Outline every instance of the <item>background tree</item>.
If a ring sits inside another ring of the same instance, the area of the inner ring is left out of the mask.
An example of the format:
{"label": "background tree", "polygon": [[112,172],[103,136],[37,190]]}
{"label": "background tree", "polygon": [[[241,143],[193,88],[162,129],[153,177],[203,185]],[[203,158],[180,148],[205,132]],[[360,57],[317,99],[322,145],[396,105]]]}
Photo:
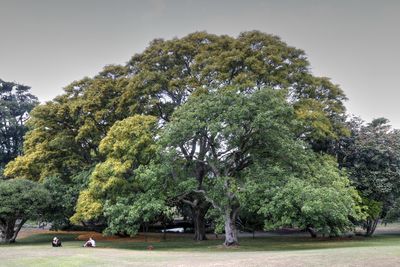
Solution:
{"label": "background tree", "polygon": [[11,179],[9,180],[0,180],[0,242],[9,243],[15,242],[15,240],[23,224],[29,219],[35,219],[42,218],[51,201],[49,192],[41,185],[31,181],[23,179]]}
{"label": "background tree", "polygon": [[100,142],[114,122],[127,116],[116,112],[117,100],[126,83],[125,78],[120,76],[122,71],[118,67],[108,66],[97,76],[92,79],[87,78],[74,82],[65,88],[65,94],[57,97],[53,100],[39,106],[33,110],[28,124],[31,130],[26,134],[24,146],[24,153],[8,166],[6,175],[10,177],[24,177],[34,180],[43,180],[47,177],[58,176],[67,181],[78,172],[88,170],[100,161],[98,147]]}
{"label": "background tree", "polygon": [[363,224],[366,231],[366,235],[372,235],[380,218],[384,218],[399,196],[400,191],[400,135],[398,130],[393,130],[388,123],[388,119],[380,118],[374,120],[366,125],[359,119],[354,119],[350,122],[350,126],[352,133],[350,137],[342,139],[341,145],[342,147],[339,155],[341,166],[347,169],[354,184],[363,197],[364,204],[369,207],[370,213],[367,219]]}
{"label": "background tree", "polygon": [[[74,82],[65,88],[65,93],[46,103],[38,106],[31,113],[31,117],[28,122],[30,130],[25,136],[24,153],[8,165],[5,173],[8,177],[23,178],[46,183],[46,187],[52,192],[53,197],[64,202],[57,202],[52,209],[58,213],[53,213],[54,226],[61,227],[61,221],[65,226],[69,225],[69,218],[73,215],[79,191],[84,189],[88,184],[87,179],[93,170],[95,165],[102,160],[98,149],[99,144],[115,121],[126,117],[124,111],[120,113],[116,111],[118,98],[127,82],[123,72],[125,68],[116,66],[108,66],[93,79],[85,78],[79,81]],[[61,191],[65,195],[59,195]]]}
{"label": "background tree", "polygon": [[22,150],[23,138],[27,130],[25,123],[29,116],[28,114],[38,102],[36,97],[29,93],[30,87],[12,82],[6,82],[0,79],[0,178],[1,176],[5,165],[16,157],[21,154]]}

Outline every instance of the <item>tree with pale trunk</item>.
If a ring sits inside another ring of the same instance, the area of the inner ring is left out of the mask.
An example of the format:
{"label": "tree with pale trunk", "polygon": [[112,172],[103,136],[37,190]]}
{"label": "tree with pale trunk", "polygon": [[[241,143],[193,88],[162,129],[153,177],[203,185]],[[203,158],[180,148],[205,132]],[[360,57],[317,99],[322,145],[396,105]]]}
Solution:
{"label": "tree with pale trunk", "polygon": [[[276,91],[269,89],[264,89],[252,94],[241,93],[234,88],[228,88],[217,92],[212,92],[194,97],[174,113],[171,121],[161,135],[161,141],[172,162],[181,162],[181,168],[187,168],[187,172],[176,171],[175,174],[183,173],[181,177],[175,175],[175,182],[185,184],[187,195],[198,194],[210,203],[215,210],[223,217],[225,234],[225,246],[238,245],[237,227],[236,222],[241,206],[243,187],[251,177],[245,175],[247,169],[255,162],[262,160],[267,168],[271,167],[288,158],[284,155],[297,143],[290,127],[293,126],[293,110],[285,101],[283,91]],[[198,183],[195,172],[191,172],[196,164],[203,164],[204,178],[202,183]]]}

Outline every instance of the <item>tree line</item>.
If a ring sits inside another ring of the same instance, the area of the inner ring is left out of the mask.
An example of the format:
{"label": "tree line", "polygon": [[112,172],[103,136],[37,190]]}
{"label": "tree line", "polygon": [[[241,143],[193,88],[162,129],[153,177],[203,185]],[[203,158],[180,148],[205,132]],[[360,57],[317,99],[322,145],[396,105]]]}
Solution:
{"label": "tree line", "polygon": [[[399,215],[399,131],[391,128],[386,119],[380,118],[367,124],[346,114],[344,92],[327,78],[313,76],[305,52],[287,45],[279,37],[251,30],[235,37],[198,32],[170,40],[154,39],[143,52],[135,55],[124,65],[109,65],[95,76],[76,81],[64,88],[64,93],[51,101],[38,105],[35,97],[29,94],[29,87],[0,81],[0,142],[0,168],[3,178],[0,182],[0,229],[2,242],[13,242],[24,221],[35,216],[52,223],[54,228],[67,227],[72,224],[104,225],[106,234],[135,235],[143,226],[159,222],[164,225],[179,215],[192,220],[195,240],[206,240],[206,226],[211,223],[215,232],[225,232],[225,246],[238,245],[237,227],[256,229],[276,229],[282,227],[295,227],[309,231],[312,236],[323,235],[336,236],[353,230],[359,225],[372,235],[379,220],[394,221]],[[17,211],[16,204],[26,202],[37,213]],[[29,119],[25,124],[24,119],[29,112]],[[28,193],[43,190],[40,194]]]}

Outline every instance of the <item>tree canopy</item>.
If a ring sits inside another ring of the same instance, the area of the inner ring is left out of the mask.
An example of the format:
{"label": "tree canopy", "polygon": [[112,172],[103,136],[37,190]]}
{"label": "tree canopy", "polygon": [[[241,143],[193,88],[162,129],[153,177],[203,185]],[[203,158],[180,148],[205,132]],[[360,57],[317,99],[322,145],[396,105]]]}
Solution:
{"label": "tree canopy", "polygon": [[31,181],[23,179],[12,179],[8,180],[0,180],[0,242],[11,243],[15,242],[15,240],[21,228],[28,219],[39,219],[44,215],[49,205],[51,200],[49,192],[41,185]]}
{"label": "tree canopy", "polygon": [[314,77],[309,71],[309,63],[303,51],[287,45],[277,37],[256,31],[242,33],[236,38],[224,35],[220,36],[201,32],[190,34],[182,38],[169,40],[156,39],[141,53],[136,55],[124,66],[108,66],[93,78],[86,78],[72,83],[66,87],[64,94],[45,104],[38,107],[33,111],[29,122],[30,130],[26,137],[24,155],[9,165],[6,175],[10,177],[25,177],[35,180],[43,179],[47,176],[55,176],[69,177],[76,172],[89,168],[102,160],[98,152],[98,147],[101,140],[115,122],[136,114],[154,115],[167,123],[173,111],[187,100],[189,95],[233,85],[248,93],[253,92],[263,87],[287,90],[286,100],[294,105],[296,117],[302,122],[297,129],[297,135],[313,144],[315,149],[328,151],[331,142],[346,134],[346,130],[343,125],[345,114],[343,102],[346,99],[342,90],[325,78]]}
{"label": "tree canopy", "polygon": [[[348,177],[345,172],[339,170],[337,164],[336,160],[328,156],[311,155],[303,159],[302,175],[293,171],[286,175],[293,176],[282,185],[282,181],[278,181],[272,178],[268,184],[269,188],[264,189],[264,192],[258,192],[260,201],[252,207],[259,213],[264,214],[266,229],[276,229],[282,227],[295,227],[308,230],[313,237],[316,237],[317,233],[334,236],[354,230],[356,222],[366,218],[362,208],[362,201],[356,189],[352,186]],[[252,188],[251,193],[255,193]]]}
{"label": "tree canopy", "polygon": [[106,201],[114,203],[118,197],[134,194],[135,191],[141,190],[135,178],[135,170],[142,165],[147,165],[154,154],[155,146],[155,140],[156,118],[152,116],[136,115],[127,118],[114,124],[104,139],[101,141],[99,149],[101,154],[105,156],[105,161],[97,164],[93,172],[90,177],[90,181],[87,189],[83,190],[80,195],[75,214],[71,219],[76,222],[95,219],[102,216],[104,211],[103,208]]}
{"label": "tree canopy", "polygon": [[23,138],[27,130],[25,123],[29,116],[28,115],[31,110],[36,106],[38,102],[36,97],[29,93],[30,87],[12,82],[7,82],[0,79],[0,176],[2,175],[2,171],[6,164],[22,153]]}
{"label": "tree canopy", "polygon": [[[394,205],[400,193],[400,132],[391,128],[387,119],[383,118],[378,118],[365,125],[360,119],[354,119],[349,122],[352,135],[341,140],[340,159],[341,166],[347,169],[354,184],[361,194],[365,204],[370,210],[370,215],[364,223],[368,235],[371,235],[374,231],[379,219],[384,218]],[[394,215],[392,210],[391,217]]]}
{"label": "tree canopy", "polygon": [[[314,152],[308,149],[304,143],[296,139],[295,132],[296,123],[293,108],[285,102],[284,92],[271,89],[261,89],[249,95],[233,87],[229,87],[224,90],[204,94],[190,98],[188,102],[176,110],[161,136],[161,140],[172,162],[180,162],[174,173],[180,173],[179,168],[186,167],[187,171],[173,180],[179,183],[175,186],[181,188],[187,187],[185,193],[181,191],[182,195],[202,194],[223,219],[226,238],[225,245],[238,245],[236,225],[240,208],[250,208],[247,202],[258,202],[257,212],[265,213],[266,224],[273,227],[292,226],[307,228],[315,228],[320,232],[327,232],[334,235],[344,232],[354,226],[351,219],[359,218],[361,214],[358,194],[350,185],[347,176],[339,172],[334,160],[322,158],[306,162],[307,157],[313,157]],[[337,208],[333,209],[330,205],[333,198],[337,201]],[[205,172],[200,181],[195,174],[199,172]],[[264,175],[262,177],[252,172],[253,168]],[[296,198],[291,202],[287,193]],[[273,195],[272,199],[267,200],[269,195]],[[294,212],[287,215],[290,209]]]}

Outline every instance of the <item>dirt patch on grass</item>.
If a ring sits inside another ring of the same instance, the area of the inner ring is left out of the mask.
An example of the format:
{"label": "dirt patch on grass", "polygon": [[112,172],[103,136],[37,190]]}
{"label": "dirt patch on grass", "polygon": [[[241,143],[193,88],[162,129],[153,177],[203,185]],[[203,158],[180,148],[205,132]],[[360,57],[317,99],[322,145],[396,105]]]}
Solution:
{"label": "dirt patch on grass", "polygon": [[94,240],[99,241],[103,241],[134,242],[160,242],[161,238],[151,235],[147,235],[139,234],[133,237],[129,237],[109,236],[104,236],[100,233],[96,232],[76,232],[79,234],[77,238],[77,240],[79,240],[83,241],[88,240],[91,236]]}

